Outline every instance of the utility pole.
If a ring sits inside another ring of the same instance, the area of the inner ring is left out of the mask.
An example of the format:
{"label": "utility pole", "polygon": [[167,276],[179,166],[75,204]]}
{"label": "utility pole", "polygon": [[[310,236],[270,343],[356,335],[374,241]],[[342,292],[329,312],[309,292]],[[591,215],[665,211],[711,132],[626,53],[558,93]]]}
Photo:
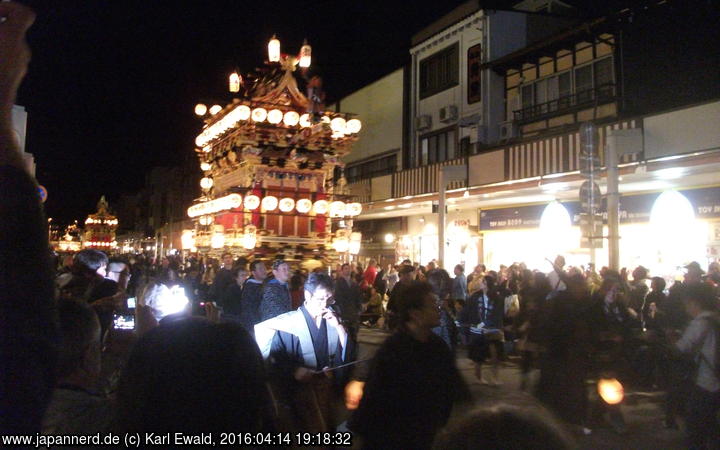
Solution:
{"label": "utility pole", "polygon": [[444,166],[440,167],[439,182],[439,195],[438,212],[439,216],[438,231],[438,268],[444,268],[445,250],[445,233],[446,211],[446,193],[447,185],[454,181],[460,181],[467,180],[467,164],[460,165]]}
{"label": "utility pole", "polygon": [[607,172],[607,200],[609,265],[610,269],[620,270],[619,253],[619,242],[620,238],[619,229],[619,178],[618,161],[621,156],[636,153],[643,152],[643,140],[642,129],[611,130],[608,132],[605,153]]}

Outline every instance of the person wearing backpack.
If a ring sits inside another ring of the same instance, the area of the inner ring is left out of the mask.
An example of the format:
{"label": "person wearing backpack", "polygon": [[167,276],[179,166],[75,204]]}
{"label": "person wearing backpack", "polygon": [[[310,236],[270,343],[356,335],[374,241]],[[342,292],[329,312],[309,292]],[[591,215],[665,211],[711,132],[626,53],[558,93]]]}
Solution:
{"label": "person wearing backpack", "polygon": [[693,358],[696,370],[692,378],[693,384],[687,401],[686,424],[686,435],[689,448],[694,449],[714,448],[720,441],[720,426],[717,415],[720,410],[720,357],[719,353],[720,335],[720,316],[718,316],[718,299],[709,285],[697,284],[686,287],[684,298],[686,311],[692,319],[681,337],[675,344],[677,349],[684,354]]}

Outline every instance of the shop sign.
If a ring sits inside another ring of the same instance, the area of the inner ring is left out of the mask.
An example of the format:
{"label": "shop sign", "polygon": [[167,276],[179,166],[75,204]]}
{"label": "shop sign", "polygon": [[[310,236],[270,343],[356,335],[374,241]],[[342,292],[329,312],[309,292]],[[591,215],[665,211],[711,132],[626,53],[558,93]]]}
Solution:
{"label": "shop sign", "polygon": [[[539,227],[540,219],[546,204],[540,204],[513,208],[506,208],[487,210],[482,210],[480,216],[480,230],[485,231],[518,229]],[[620,197],[619,216],[620,223],[644,223],[649,222],[651,209],[660,193],[625,196]],[[679,191],[686,196],[694,208],[696,218],[701,219],[720,218],[720,187],[685,190]],[[580,215],[583,211],[580,202],[565,202],[561,204],[567,208],[575,227],[580,225]],[[602,215],[603,223],[607,223],[606,199],[603,199],[600,210],[597,212]]]}
{"label": "shop sign", "polygon": [[453,221],[451,225],[456,228],[469,229],[470,225],[470,221],[467,219],[458,219]]}

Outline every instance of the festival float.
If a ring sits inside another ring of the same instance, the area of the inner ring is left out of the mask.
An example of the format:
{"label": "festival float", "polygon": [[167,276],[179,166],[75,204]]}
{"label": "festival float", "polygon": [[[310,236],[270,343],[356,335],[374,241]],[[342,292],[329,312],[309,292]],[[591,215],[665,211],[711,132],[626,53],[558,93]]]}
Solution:
{"label": "festival float", "polygon": [[56,241],[51,241],[51,244],[56,251],[63,252],[72,253],[80,251],[82,248],[82,238],[81,231],[75,223],[70,225],[65,229],[65,233]]}
{"label": "festival float", "polygon": [[[310,71],[311,47],[305,42],[297,56],[281,54],[279,40],[275,37],[268,43],[268,61],[255,73],[242,76],[237,72],[230,75],[229,82],[233,100],[225,106],[197,104],[196,115],[206,118],[204,128],[195,141],[203,177],[200,183],[204,195],[188,209],[188,216],[194,220],[195,229],[183,232],[183,247],[214,256],[229,250],[233,255],[264,259],[281,257],[288,261],[319,260],[325,264],[348,258],[359,251],[361,235],[352,231],[352,219],[360,214],[362,206],[348,195],[341,157],[348,154],[361,129],[361,122],[351,114],[325,110],[321,78]],[[305,86],[305,95],[298,84]]]}
{"label": "festival float", "polygon": [[109,213],[109,206],[104,196],[102,196],[97,205],[97,212],[89,215],[85,221],[85,230],[84,234],[83,247],[106,251],[114,250],[117,246],[116,237],[116,230],[119,222],[116,217]]}

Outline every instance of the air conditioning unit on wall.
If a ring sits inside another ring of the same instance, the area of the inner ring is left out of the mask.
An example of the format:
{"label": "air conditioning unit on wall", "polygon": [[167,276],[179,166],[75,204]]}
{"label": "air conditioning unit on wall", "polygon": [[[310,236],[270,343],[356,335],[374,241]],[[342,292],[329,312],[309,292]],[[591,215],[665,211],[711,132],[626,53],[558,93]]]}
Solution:
{"label": "air conditioning unit on wall", "polygon": [[518,127],[514,121],[505,122],[500,125],[499,140],[506,140],[518,137],[519,132],[518,131]]}
{"label": "air conditioning unit on wall", "polygon": [[471,134],[469,135],[470,143],[483,143],[483,144],[487,142],[487,128],[483,125],[479,125],[471,128]]}
{"label": "air conditioning unit on wall", "polygon": [[417,117],[416,118],[416,128],[418,131],[422,131],[431,128],[432,124],[432,121],[431,116],[426,114],[427,115],[421,115]]}
{"label": "air conditioning unit on wall", "polygon": [[457,120],[458,116],[458,109],[456,105],[450,105],[440,108],[439,113],[439,120],[442,122],[449,122]]}

